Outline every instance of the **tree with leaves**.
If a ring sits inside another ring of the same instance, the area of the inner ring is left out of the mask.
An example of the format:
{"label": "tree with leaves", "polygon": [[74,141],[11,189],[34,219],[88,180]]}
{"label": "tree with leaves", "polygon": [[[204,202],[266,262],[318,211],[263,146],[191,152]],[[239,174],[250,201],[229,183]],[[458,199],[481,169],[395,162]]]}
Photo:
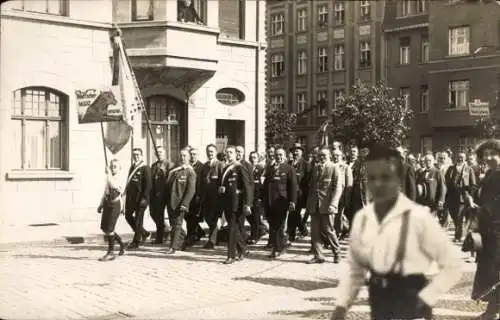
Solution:
{"label": "tree with leaves", "polygon": [[350,95],[341,97],[336,102],[336,106],[333,110],[332,118],[329,127],[334,139],[338,140],[346,144],[366,145],[372,143],[383,143],[393,147],[400,146],[407,139],[410,129],[410,125],[413,114],[412,109],[406,108],[404,98],[399,96],[394,96],[391,88],[386,86],[381,82],[374,85],[367,84],[357,81],[353,87]]}
{"label": "tree with leaves", "polygon": [[265,132],[266,146],[275,145],[289,146],[295,139],[294,131],[297,119],[297,114],[290,112],[283,106],[279,107],[268,104],[266,107],[266,121]]}

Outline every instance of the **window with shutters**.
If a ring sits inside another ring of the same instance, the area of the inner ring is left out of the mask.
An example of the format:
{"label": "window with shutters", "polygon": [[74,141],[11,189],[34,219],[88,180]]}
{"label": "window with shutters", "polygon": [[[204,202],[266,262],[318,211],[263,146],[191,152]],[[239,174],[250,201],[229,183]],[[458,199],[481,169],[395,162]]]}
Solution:
{"label": "window with shutters", "polygon": [[67,96],[53,89],[44,87],[27,87],[15,91],[13,97],[13,107],[11,112],[12,130],[10,134],[15,148],[8,157],[13,161],[15,170],[68,170],[68,122],[67,118],[68,100]]}

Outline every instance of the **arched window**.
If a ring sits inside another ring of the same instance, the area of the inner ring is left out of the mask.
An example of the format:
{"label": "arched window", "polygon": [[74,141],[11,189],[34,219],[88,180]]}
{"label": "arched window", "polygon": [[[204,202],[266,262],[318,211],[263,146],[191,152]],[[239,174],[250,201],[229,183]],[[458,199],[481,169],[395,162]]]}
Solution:
{"label": "arched window", "polygon": [[11,155],[14,159],[15,169],[20,170],[56,170],[67,169],[67,96],[53,89],[42,87],[26,87],[15,91],[11,114],[15,152]]}

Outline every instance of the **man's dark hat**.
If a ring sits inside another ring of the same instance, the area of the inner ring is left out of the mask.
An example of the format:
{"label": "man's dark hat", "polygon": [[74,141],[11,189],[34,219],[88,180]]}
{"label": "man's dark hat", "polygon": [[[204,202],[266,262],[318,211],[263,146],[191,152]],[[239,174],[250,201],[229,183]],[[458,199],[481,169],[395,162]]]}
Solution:
{"label": "man's dark hat", "polygon": [[292,152],[298,149],[302,150],[303,153],[305,153],[305,150],[303,146],[299,143],[295,143],[290,149],[290,152]]}

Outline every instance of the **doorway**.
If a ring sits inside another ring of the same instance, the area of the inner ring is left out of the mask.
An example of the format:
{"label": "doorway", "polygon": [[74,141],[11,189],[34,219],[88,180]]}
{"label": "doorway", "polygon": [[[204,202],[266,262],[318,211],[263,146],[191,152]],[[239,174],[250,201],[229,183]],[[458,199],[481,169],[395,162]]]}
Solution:
{"label": "doorway", "polygon": [[220,153],[225,149],[227,145],[232,145],[236,146],[238,145],[245,146],[245,120],[226,120],[216,119],[216,143],[217,149]]}

